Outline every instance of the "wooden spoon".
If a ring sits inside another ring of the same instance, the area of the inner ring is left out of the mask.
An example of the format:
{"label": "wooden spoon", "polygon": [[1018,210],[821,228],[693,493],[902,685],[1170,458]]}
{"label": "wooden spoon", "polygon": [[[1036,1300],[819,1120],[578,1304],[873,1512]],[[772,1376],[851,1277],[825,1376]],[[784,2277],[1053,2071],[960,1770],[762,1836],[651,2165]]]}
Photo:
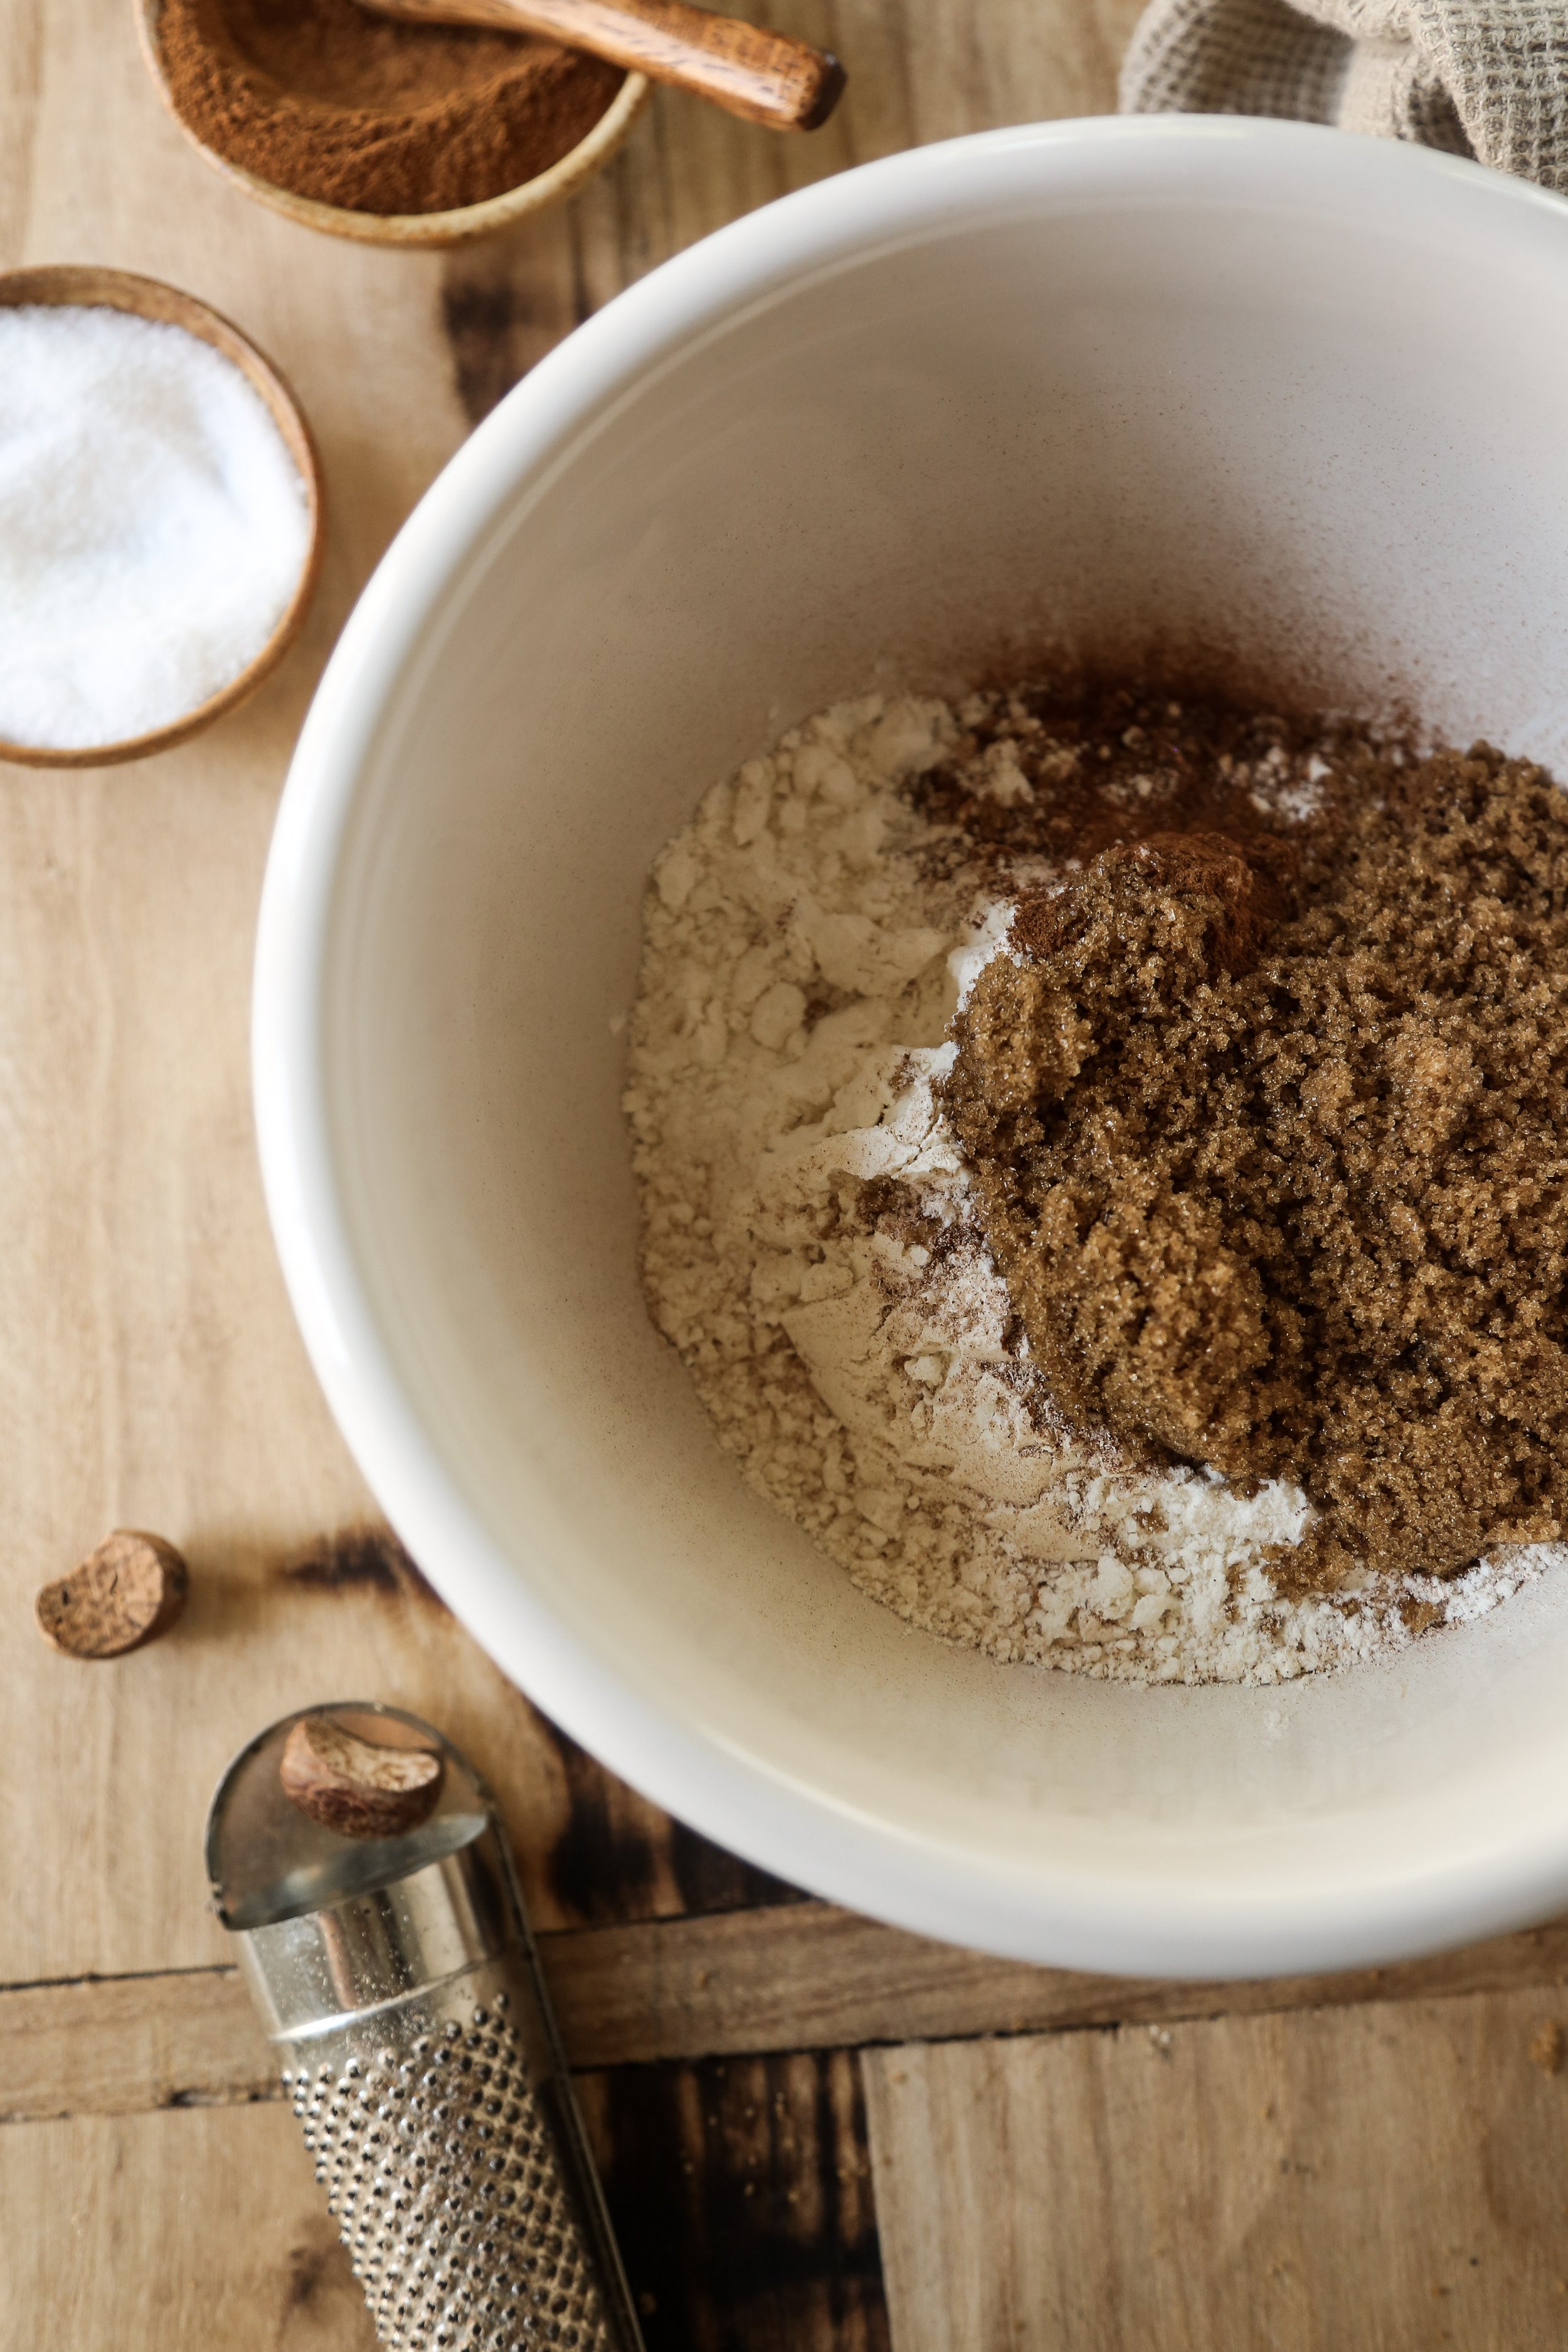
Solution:
{"label": "wooden spoon", "polygon": [[845,87],[845,70],[835,57],[801,40],[676,0],[361,0],[372,13],[409,22],[502,29],[542,36],[700,95],[735,115],[780,130],[815,130],[826,121]]}

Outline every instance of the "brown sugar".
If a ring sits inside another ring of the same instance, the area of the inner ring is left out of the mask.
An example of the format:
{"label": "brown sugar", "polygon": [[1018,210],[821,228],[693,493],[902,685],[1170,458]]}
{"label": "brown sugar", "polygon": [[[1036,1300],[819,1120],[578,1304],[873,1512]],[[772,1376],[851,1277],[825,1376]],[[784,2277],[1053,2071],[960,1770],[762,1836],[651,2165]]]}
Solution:
{"label": "brown sugar", "polygon": [[[958,1050],[945,1104],[973,1169],[981,1220],[1037,1362],[1070,1419],[1114,1433],[1138,1459],[1206,1463],[1235,1481],[1298,1480],[1319,1514],[1300,1549],[1278,1563],[1285,1590],[1352,1588],[1365,1570],[1453,1572],[1493,1544],[1556,1537],[1568,1508],[1568,799],[1540,769],[1482,746],[1416,761],[1339,730],[1327,808],[1290,827],[1226,781],[1236,715],[1182,714],[1182,759],[1145,739],[1134,753],[1152,787],[1119,813],[1100,786],[1082,799],[1082,769],[1099,774],[1094,731],[1127,753],[1102,705],[1084,714],[1079,810],[1142,836],[1103,843],[1068,887],[1023,887],[1007,947],[984,967],[953,1030]],[[1042,790],[1013,813],[1007,858],[1050,845],[1062,798]]]}
{"label": "brown sugar", "polygon": [[526,35],[412,25],[374,17],[353,0],[165,0],[158,25],[163,63],[176,110],[205,145],[265,181],[329,205],[376,214],[420,214],[473,205],[514,188],[549,168],[579,143],[612,102],[624,79],[618,68]]}

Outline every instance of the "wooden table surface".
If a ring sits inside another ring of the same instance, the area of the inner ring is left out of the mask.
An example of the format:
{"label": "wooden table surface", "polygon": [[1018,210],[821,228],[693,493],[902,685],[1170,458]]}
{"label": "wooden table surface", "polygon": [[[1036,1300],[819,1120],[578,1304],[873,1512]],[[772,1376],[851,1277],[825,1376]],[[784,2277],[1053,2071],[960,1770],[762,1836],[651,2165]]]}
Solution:
{"label": "wooden table surface", "polygon": [[[384,253],[320,238],[265,214],[216,180],[162,113],[135,48],[129,0],[0,0],[0,265],[94,260],[162,275],[230,312],[294,381],[321,436],[331,529],[323,591],[304,643],[249,709],[187,748],[136,768],[54,775],[0,768],[0,2343],[8,2352],[367,2347],[371,2332],[203,1890],[198,1828],[226,1755],[274,1713],[318,1697],[374,1694],[434,1717],[501,1788],[652,2352],[1230,2352],[1568,2346],[1567,1926],[1355,1979],[1222,1988],[1130,1982],[1014,1968],[916,1940],[797,1895],[686,1831],[602,1771],[512,1692],[432,1596],[383,1527],[327,1416],[292,1327],[264,1223],[249,1120],[245,1024],[253,919],[270,823],[292,740],[331,637],[391,532],[468,428],[555,340],[648,266],[791,184],[912,143],[996,123],[1105,110],[1137,0],[777,0],[772,20],[832,45],[850,66],[850,96],[826,132],[794,143],[661,97],[617,163],[567,211],[450,257]],[[156,1528],[187,1550],[194,1596],[172,1637],[122,1662],[85,1667],[48,1653],[31,1627],[32,1595],[118,1523]]]}

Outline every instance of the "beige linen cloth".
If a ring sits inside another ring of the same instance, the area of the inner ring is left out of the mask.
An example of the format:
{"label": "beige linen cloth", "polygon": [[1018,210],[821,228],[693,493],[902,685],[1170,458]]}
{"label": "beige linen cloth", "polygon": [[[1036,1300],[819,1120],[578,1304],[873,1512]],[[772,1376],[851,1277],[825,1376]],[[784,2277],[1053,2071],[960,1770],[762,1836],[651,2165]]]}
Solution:
{"label": "beige linen cloth", "polygon": [[1122,112],[1190,111],[1294,118],[1429,144],[1568,193],[1568,1],[1528,0],[1152,0],[1134,35],[1121,72]]}

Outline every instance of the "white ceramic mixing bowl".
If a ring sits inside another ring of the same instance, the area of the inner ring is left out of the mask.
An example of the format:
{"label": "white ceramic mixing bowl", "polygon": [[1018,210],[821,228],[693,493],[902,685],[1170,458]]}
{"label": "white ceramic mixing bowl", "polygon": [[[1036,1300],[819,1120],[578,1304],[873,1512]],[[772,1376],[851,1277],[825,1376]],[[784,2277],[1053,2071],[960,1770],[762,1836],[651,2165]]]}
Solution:
{"label": "white ceramic mixing bowl", "polygon": [[1059,123],[924,149],[837,179],[746,218],[642,281],[542,362],[465,446],[396,541],[344,634],[306,727],[282,808],[263,907],[256,997],[257,1100],[268,1197],[293,1299],[334,1412],[386,1511],[441,1593],[515,1680],[610,1766],[699,1828],[809,1888],[934,1935],[1058,1964],[1219,1976],[1379,1961],[1530,1919],[1568,1901],[1568,1575],[1552,1572],[1487,1620],[1424,1640],[1393,1664],[1274,1689],[1129,1689],[984,1660],[906,1629],[740,1482],[638,1297],[634,1193],[617,1100],[647,864],[707,785],[803,714],[875,682],[944,687],[1061,641],[1112,656],[1215,655],[1230,676],[1341,705],[1408,697],[1448,736],[1568,757],[1568,205],[1449,158],[1289,125],[1194,120]]}

